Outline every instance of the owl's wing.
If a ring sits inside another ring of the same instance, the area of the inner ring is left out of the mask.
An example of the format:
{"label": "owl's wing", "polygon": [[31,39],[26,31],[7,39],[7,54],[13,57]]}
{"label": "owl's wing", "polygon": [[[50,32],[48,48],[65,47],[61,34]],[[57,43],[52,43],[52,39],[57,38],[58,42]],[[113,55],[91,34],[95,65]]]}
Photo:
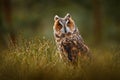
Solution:
{"label": "owl's wing", "polygon": [[75,32],[74,31],[73,41],[77,43],[76,44],[78,48],[80,51],[80,52],[85,53],[89,52],[89,48],[85,45],[84,41],[77,28]]}
{"label": "owl's wing", "polygon": [[75,38],[76,36],[78,40],[84,43],[84,41],[81,35],[80,34],[80,33],[77,27],[76,27],[73,33],[75,36]]}

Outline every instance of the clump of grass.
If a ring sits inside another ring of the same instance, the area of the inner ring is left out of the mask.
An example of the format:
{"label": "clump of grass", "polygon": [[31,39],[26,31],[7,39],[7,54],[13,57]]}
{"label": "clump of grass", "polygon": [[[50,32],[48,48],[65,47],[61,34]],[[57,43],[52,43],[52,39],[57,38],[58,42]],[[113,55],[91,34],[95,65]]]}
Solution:
{"label": "clump of grass", "polygon": [[79,65],[75,67],[75,66],[68,64],[67,64],[61,60],[59,56],[59,52],[57,51],[56,46],[53,41],[45,39],[40,39],[39,37],[35,37],[35,38],[27,40],[26,40],[23,38],[20,39],[19,44],[18,44],[15,46],[10,46],[9,49],[4,51],[3,53],[5,53],[1,56],[0,67],[0,80],[50,80],[92,80],[115,80],[120,79],[119,75],[120,73],[120,66],[119,61],[120,63],[120,59],[118,56],[120,55],[119,50],[120,49],[114,50],[105,50],[101,48],[91,48],[92,55],[92,59],[91,61],[87,61],[81,60],[78,62]]}

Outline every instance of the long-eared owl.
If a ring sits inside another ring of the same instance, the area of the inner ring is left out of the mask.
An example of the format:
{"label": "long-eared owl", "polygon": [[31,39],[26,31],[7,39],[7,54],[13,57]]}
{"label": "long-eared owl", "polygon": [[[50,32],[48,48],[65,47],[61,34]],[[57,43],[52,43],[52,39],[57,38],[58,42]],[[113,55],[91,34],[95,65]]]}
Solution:
{"label": "long-eared owl", "polygon": [[78,58],[78,56],[87,55],[89,55],[89,48],[85,45],[83,40],[80,34],[79,33],[78,29],[75,24],[74,21],[69,13],[68,12],[64,18],[62,18],[57,15],[55,15],[54,20],[54,24],[53,28],[54,32],[54,36],[57,46],[57,47],[60,52],[60,56],[65,60],[71,61],[72,62],[76,62]]}

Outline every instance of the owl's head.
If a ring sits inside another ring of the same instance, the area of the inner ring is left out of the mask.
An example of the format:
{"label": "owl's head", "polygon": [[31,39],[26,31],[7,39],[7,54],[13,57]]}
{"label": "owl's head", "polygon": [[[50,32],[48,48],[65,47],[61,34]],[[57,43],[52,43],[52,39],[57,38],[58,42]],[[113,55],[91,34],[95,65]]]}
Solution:
{"label": "owl's head", "polygon": [[69,33],[73,33],[75,29],[75,24],[70,14],[68,12],[64,18],[62,18],[57,15],[55,15],[54,20],[54,27],[53,25],[54,32],[59,34],[60,33],[64,33],[65,34]]}

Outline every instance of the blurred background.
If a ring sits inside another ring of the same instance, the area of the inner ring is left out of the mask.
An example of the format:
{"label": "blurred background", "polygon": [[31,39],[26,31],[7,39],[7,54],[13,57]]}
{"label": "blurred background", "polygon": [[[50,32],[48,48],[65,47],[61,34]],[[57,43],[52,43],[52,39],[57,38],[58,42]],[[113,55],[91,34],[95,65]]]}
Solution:
{"label": "blurred background", "polygon": [[77,27],[79,28],[80,32],[86,43],[87,43],[90,45],[98,45],[105,44],[110,45],[108,44],[117,45],[115,44],[119,45],[120,43],[120,0],[0,0],[0,49],[6,48],[9,42],[10,42],[15,45],[16,44],[18,39],[19,39],[19,35],[21,35],[25,37],[27,39],[36,36],[36,35],[41,37],[42,38],[53,39],[53,25],[54,21],[53,19],[56,14],[60,16],[60,17],[64,17],[67,13],[70,13],[75,22]]}

